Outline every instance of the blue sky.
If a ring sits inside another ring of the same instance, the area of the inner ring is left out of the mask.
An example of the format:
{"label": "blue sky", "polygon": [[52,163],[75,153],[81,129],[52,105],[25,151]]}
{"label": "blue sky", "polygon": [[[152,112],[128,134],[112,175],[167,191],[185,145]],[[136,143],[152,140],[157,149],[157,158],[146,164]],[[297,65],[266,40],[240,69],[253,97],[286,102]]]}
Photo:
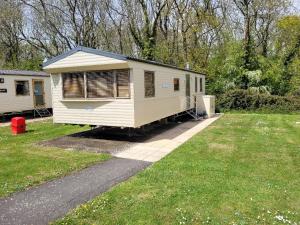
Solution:
{"label": "blue sky", "polygon": [[300,0],[292,0],[295,7],[297,7],[299,13],[300,11]]}

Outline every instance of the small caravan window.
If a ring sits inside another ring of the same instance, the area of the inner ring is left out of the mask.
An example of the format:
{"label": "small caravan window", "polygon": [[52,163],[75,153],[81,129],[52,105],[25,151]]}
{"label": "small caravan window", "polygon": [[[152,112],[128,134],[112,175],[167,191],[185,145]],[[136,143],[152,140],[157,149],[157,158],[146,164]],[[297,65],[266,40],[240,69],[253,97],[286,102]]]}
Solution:
{"label": "small caravan window", "polygon": [[123,70],[116,70],[116,81],[117,97],[126,98],[130,97],[130,81],[129,70],[127,69]]}
{"label": "small caravan window", "polygon": [[195,79],[195,92],[198,92],[198,80],[196,76]]}
{"label": "small caravan window", "polygon": [[26,96],[30,95],[29,86],[29,81],[15,81],[16,95],[19,96]]}
{"label": "small caravan window", "polygon": [[88,72],[86,73],[87,85],[87,98],[92,98],[113,97],[113,81],[114,83],[113,71],[101,71],[97,72]]}
{"label": "small caravan window", "polygon": [[179,91],[180,87],[180,82],[179,78],[174,78],[173,81],[174,87],[174,91]]}
{"label": "small caravan window", "polygon": [[145,71],[144,76],[145,93],[145,97],[154,97],[155,95],[155,77],[154,72],[149,71]]}
{"label": "small caravan window", "polygon": [[200,92],[203,92],[203,80],[204,79],[200,78]]}
{"label": "small caravan window", "polygon": [[84,98],[84,74],[82,73],[66,73],[64,74],[63,75],[63,94],[64,98]]}

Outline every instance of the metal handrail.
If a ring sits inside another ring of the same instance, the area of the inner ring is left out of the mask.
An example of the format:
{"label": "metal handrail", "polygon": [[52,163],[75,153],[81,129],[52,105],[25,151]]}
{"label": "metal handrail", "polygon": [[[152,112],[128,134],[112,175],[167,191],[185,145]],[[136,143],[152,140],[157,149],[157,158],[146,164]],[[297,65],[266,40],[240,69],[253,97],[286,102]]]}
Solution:
{"label": "metal handrail", "polygon": [[[198,115],[198,105],[197,96],[193,96],[193,99],[191,96],[186,96],[186,105],[188,105],[187,102],[188,104],[188,100],[189,102],[189,106],[191,106],[192,99],[193,101],[193,102],[195,106],[196,107],[192,107],[192,111],[191,112],[191,107],[187,107],[187,108],[186,112],[194,118],[194,119],[198,120],[200,117]],[[194,98],[194,97],[196,97],[196,101]],[[195,112],[194,110],[195,108]]]}

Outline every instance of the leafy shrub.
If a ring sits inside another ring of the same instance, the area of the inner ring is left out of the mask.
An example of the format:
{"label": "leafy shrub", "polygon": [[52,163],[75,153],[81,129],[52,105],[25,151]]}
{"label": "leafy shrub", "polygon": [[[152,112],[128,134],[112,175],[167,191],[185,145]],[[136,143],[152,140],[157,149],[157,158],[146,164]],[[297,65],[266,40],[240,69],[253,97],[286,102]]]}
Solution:
{"label": "leafy shrub", "polygon": [[292,94],[297,97],[300,97],[300,89],[298,89],[294,91],[293,90]]}
{"label": "leafy shrub", "polygon": [[237,110],[261,111],[282,112],[291,112],[300,111],[300,97],[289,96],[285,97],[284,96],[280,96],[265,94],[258,93],[247,90],[235,89],[218,96],[216,106],[218,110],[222,111]]}

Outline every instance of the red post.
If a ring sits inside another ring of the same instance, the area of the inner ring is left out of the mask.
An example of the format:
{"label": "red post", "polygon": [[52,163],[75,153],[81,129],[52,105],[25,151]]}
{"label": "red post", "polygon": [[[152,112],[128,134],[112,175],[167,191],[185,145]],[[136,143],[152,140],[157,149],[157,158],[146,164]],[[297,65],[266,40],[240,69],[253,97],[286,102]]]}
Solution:
{"label": "red post", "polygon": [[21,134],[21,133],[25,133],[26,131],[26,125],[25,118],[23,117],[15,117],[11,119],[11,130],[14,135]]}

